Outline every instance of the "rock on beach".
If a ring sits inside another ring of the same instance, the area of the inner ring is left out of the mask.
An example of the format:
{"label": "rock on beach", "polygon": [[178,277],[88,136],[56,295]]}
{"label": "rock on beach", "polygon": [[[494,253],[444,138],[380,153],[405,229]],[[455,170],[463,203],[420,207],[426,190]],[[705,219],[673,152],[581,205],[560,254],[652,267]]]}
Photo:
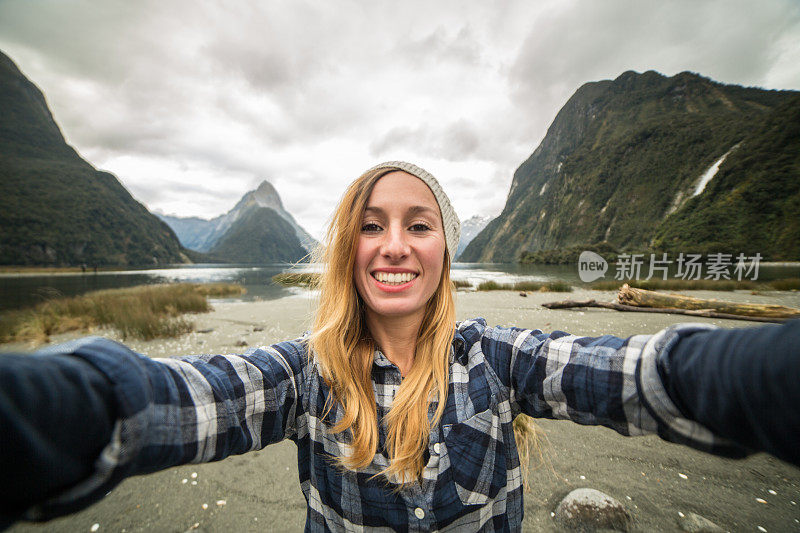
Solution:
{"label": "rock on beach", "polygon": [[619,531],[629,531],[632,522],[631,517],[623,505],[611,496],[592,488],[580,488],[572,491],[560,502],[556,509],[554,519],[561,526],[571,530],[580,531],[614,530]]}
{"label": "rock on beach", "polygon": [[678,522],[682,532],[683,531],[689,533],[723,533],[726,531],[713,522],[700,515],[693,513],[689,513],[681,516]]}

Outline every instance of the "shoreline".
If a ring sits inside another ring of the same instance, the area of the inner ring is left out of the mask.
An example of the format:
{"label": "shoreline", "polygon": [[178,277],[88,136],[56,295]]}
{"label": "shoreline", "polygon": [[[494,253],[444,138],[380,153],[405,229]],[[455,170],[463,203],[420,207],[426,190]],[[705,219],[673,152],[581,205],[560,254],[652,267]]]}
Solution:
{"label": "shoreline", "polygon": [[[30,265],[0,265],[0,275],[29,274],[72,273],[83,273],[81,266],[52,266]],[[98,272],[120,272],[167,268],[172,268],[189,265],[202,265],[207,264],[214,265],[227,264],[225,263],[174,263],[159,265],[133,265],[97,266]],[[760,261],[758,266],[779,267],[800,267],[800,261]],[[552,266],[548,263],[483,263],[457,262],[453,265],[497,265],[501,266],[514,265],[535,265]],[[86,265],[85,273],[94,273],[94,266]],[[260,266],[260,263],[255,263],[250,266]]]}
{"label": "shoreline", "polygon": [[[678,531],[679,513],[697,513],[729,531],[757,531],[760,525],[768,531],[800,530],[800,469],[761,453],[742,460],[725,459],[661,440],[656,436],[624,437],[607,428],[582,426],[571,422],[539,419],[537,423],[550,440],[545,449],[548,463],[530,473],[531,491],[525,494],[524,531],[561,532],[550,516],[561,498],[574,488],[588,487],[600,490],[619,500],[633,517],[632,531]],[[303,531],[306,504],[299,487],[295,449],[291,442],[284,442],[215,463],[175,467],[158,473],[128,479],[97,504],[81,512],[42,524],[17,523],[8,530],[13,533],[86,531],[97,522],[102,531],[186,531],[198,524],[198,531]],[[276,300],[253,302],[214,302],[212,313],[187,316],[196,323],[196,331],[177,338],[151,341],[125,341],[132,349],[156,357],[202,353],[242,353],[249,348],[297,337],[310,327],[314,301],[310,294],[298,294]],[[541,303],[562,298],[561,293],[530,293],[524,298],[511,291],[474,292],[458,291],[456,296],[457,320],[482,316],[489,324],[537,328],[547,331],[560,330],[580,335],[612,334],[622,336],[655,332],[689,317],[620,312],[597,308],[550,310],[541,307]],[[800,306],[800,293],[753,295],[742,291],[729,294],[738,301]],[[758,327],[752,322],[691,317],[691,321],[715,324],[724,327]],[[614,291],[576,290],[570,297],[612,299]],[[84,334],[66,334],[52,340],[61,342]],[[702,298],[712,291],[685,291]],[[92,333],[119,338],[107,330]],[[23,348],[3,344],[0,350]],[[197,485],[192,485],[192,473],[197,473]]]}

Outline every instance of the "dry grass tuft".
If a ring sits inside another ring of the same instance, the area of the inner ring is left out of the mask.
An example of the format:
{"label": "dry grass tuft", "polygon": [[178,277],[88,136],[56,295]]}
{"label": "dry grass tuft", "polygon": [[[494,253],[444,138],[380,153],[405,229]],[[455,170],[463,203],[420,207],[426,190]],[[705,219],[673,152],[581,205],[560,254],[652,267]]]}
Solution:
{"label": "dry grass tuft", "polygon": [[28,341],[35,343],[48,342],[50,335],[78,330],[88,330],[95,327],[111,327],[119,331],[124,338],[150,339],[175,336],[191,331],[194,325],[179,316],[185,314],[211,311],[207,296],[224,296],[243,294],[244,288],[236,284],[215,284],[172,284],[139,286],[130,288],[96,291],[75,297],[51,299],[32,308],[7,312],[0,315],[0,342],[11,342]]}
{"label": "dry grass tuft", "polygon": [[273,282],[283,286],[291,286],[314,287],[318,285],[321,276],[317,273],[282,272],[273,276],[272,279]]}
{"label": "dry grass tuft", "polygon": [[478,291],[487,291],[504,290],[523,291],[546,292],[572,292],[573,288],[570,284],[561,281],[547,282],[523,281],[512,284],[503,284],[492,281],[486,281],[479,284],[477,288]]}

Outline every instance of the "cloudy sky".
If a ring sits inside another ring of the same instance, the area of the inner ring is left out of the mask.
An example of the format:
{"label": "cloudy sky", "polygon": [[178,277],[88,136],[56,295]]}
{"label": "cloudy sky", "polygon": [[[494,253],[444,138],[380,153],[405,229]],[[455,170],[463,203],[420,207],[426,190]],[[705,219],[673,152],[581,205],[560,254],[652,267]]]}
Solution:
{"label": "cloudy sky", "polygon": [[287,208],[309,232],[318,237],[346,184],[368,167],[383,160],[406,159],[427,168],[442,181],[462,219],[476,214],[495,215],[503,208],[514,169],[535,149],[561,106],[583,82],[613,78],[627,70],[656,70],[670,76],[688,69],[722,82],[781,89],[800,89],[800,4],[797,0],[575,1],[335,1],[87,0],[0,0],[0,48],[42,89],[67,140],[95,167],[113,172],[137,199],[154,211],[210,218],[229,210],[242,195],[266,178],[276,186]]}

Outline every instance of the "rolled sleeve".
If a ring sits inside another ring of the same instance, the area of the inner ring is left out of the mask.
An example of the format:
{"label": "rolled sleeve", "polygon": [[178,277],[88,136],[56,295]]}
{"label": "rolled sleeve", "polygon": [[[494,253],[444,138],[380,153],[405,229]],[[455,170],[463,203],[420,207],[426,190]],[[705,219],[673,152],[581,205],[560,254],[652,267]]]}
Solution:
{"label": "rolled sleeve", "polygon": [[742,457],[748,454],[747,450],[727,439],[721,437],[695,420],[689,418],[676,404],[668,392],[663,379],[664,373],[668,367],[670,355],[681,340],[698,332],[718,330],[716,326],[688,323],[671,326],[652,336],[644,346],[636,375],[640,396],[645,407],[657,423],[657,432],[663,438],[670,441],[688,445],[695,448],[712,453],[732,457]]}

